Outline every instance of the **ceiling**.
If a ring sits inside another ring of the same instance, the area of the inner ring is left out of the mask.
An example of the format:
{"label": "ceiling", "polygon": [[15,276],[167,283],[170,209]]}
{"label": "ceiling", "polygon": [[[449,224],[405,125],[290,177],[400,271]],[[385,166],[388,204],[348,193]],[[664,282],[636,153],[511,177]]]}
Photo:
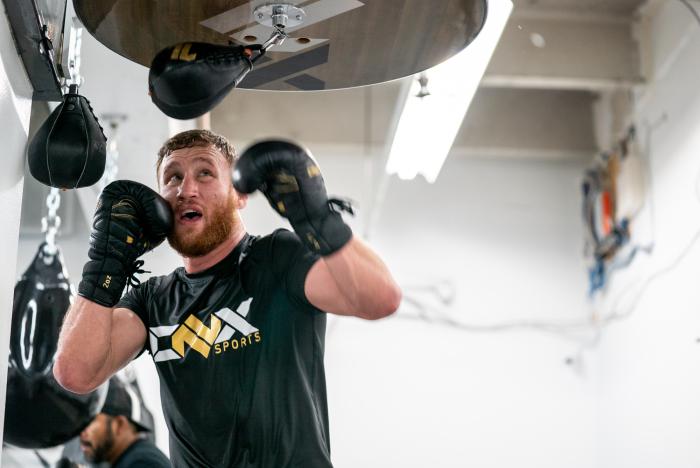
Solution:
{"label": "ceiling", "polygon": [[[601,147],[595,126],[595,108],[604,96],[617,92],[625,92],[644,83],[640,54],[634,30],[636,14],[645,2],[641,0],[514,0],[515,8],[455,143],[451,157],[501,157],[535,159],[580,160],[590,157]],[[305,143],[356,148],[358,155],[374,154],[377,158],[385,157],[387,140],[405,79],[368,87],[320,92],[277,92],[234,90],[211,114],[211,128],[242,144],[256,138],[278,136],[296,139]],[[168,135],[168,121],[152,104],[146,94],[147,69],[119,57],[84,32],[81,73],[86,80],[80,91],[89,98],[104,124],[108,115],[121,114],[127,119],[119,126],[120,176],[141,180],[153,171],[152,154]],[[28,178],[25,189],[25,205],[42,206],[47,190]],[[34,215],[22,218],[22,234],[38,233],[38,218]],[[64,197],[64,210],[78,201],[68,192]]]}
{"label": "ceiling", "polygon": [[[645,1],[641,0],[515,0],[514,10],[471,108],[456,139],[452,157],[482,155],[533,158],[588,158],[599,148],[594,129],[593,107],[601,93],[630,89],[643,83],[638,45],[634,35],[635,14]],[[273,135],[285,136],[312,143],[385,147],[404,79],[369,87],[332,91],[296,93],[265,93],[238,90],[230,94],[211,114],[211,127],[235,141]]]}
{"label": "ceiling", "polygon": [[514,0],[514,4],[515,8],[520,10],[529,8],[533,9],[548,10],[563,10],[575,13],[591,13],[603,15],[633,15],[644,2],[639,0]]}

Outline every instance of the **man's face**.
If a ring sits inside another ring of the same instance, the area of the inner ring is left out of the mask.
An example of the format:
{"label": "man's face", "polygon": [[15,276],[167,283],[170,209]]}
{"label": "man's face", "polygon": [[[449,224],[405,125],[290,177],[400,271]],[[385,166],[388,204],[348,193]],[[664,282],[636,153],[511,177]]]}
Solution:
{"label": "man's face", "polygon": [[99,463],[108,460],[108,456],[112,449],[114,444],[114,435],[112,427],[112,418],[100,412],[85,429],[80,434],[80,448],[86,460],[91,463]]}
{"label": "man's face", "polygon": [[170,203],[173,210],[175,223],[174,228],[168,239],[171,246],[182,255],[188,257],[204,256],[227,239],[238,221],[236,212],[245,205],[245,197],[238,194],[233,188],[231,180],[231,169],[225,158],[216,147],[209,145],[175,150],[163,160],[159,173],[160,194]]}

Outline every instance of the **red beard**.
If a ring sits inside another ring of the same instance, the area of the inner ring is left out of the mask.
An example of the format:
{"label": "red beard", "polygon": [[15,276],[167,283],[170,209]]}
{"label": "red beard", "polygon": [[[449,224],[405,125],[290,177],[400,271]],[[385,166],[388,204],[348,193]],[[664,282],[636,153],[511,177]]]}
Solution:
{"label": "red beard", "polygon": [[168,237],[168,241],[172,248],[185,257],[191,258],[204,256],[210,252],[230,237],[236,222],[235,213],[236,209],[235,202],[235,196],[231,194],[225,203],[218,205],[209,215],[209,220],[200,233],[196,234],[187,233],[178,235],[176,228]]}

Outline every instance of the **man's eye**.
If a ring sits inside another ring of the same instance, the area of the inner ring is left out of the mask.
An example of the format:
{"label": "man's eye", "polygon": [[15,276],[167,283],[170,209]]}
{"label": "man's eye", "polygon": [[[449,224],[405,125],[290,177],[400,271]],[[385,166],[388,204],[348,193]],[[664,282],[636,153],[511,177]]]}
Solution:
{"label": "man's eye", "polygon": [[167,184],[172,184],[180,181],[180,176],[176,174],[173,175],[169,176],[169,178],[167,178]]}
{"label": "man's eye", "polygon": [[210,171],[208,170],[202,170],[200,173],[201,175],[208,176],[212,175]]}

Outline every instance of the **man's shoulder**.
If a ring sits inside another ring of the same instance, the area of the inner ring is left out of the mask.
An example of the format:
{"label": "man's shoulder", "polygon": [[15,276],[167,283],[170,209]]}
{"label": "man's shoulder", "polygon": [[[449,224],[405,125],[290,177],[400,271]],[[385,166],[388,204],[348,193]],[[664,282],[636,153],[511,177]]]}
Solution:
{"label": "man's shoulder", "polygon": [[266,235],[250,235],[251,241],[254,243],[261,243],[270,242],[281,237],[283,238],[289,235],[295,236],[295,234],[289,230],[284,228],[278,228]]}
{"label": "man's shoulder", "polygon": [[297,235],[293,232],[283,228],[278,228],[271,233],[264,236],[251,236],[250,250],[256,252],[266,252],[273,248],[277,249],[282,248],[297,248],[297,246],[301,245],[301,242]]}
{"label": "man's shoulder", "polygon": [[242,280],[246,290],[252,291],[261,284],[269,282],[271,278],[270,274],[279,275],[280,271],[286,269],[290,258],[296,250],[295,244],[302,245],[296,234],[288,230],[280,228],[264,236],[250,236],[241,255],[241,262]]}
{"label": "man's shoulder", "polygon": [[160,468],[161,467],[170,467],[171,465],[164,453],[157,448],[153,443],[145,439],[139,439],[130,446],[114,466],[115,468],[144,467]]}

